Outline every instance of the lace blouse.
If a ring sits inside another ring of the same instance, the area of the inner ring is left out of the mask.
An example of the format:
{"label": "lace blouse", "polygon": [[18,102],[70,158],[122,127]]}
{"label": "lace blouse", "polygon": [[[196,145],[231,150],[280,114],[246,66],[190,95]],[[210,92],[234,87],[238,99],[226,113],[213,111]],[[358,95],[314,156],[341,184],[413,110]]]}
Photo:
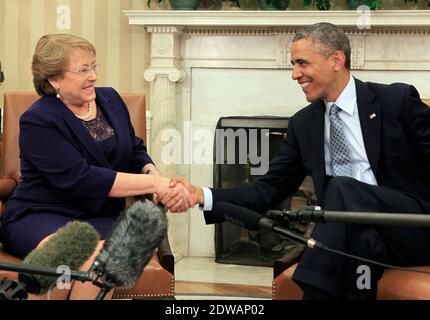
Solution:
{"label": "lace blouse", "polygon": [[97,114],[95,118],[89,121],[81,120],[82,124],[87,128],[90,134],[104,153],[108,161],[111,162],[115,154],[116,147],[117,147],[114,129],[111,126],[108,120],[104,114],[101,108],[97,108]]}

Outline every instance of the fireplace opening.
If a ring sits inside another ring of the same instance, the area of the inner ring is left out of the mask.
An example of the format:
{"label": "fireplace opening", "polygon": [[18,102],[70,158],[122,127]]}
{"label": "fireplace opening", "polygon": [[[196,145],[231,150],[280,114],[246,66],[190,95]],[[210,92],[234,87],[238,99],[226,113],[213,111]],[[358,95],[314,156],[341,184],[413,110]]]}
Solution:
{"label": "fireplace opening", "polygon": [[[214,187],[227,188],[251,182],[267,172],[269,162],[278,152],[286,135],[286,130],[289,118],[285,117],[262,116],[254,117],[236,117],[222,117],[217,121],[214,149]],[[260,266],[272,266],[274,260],[279,259],[297,246],[297,242],[279,236],[273,233],[264,230],[256,231],[251,231],[228,222],[215,224],[215,261],[221,263]],[[311,178],[307,177],[297,194],[284,200],[276,209],[281,209],[314,204],[313,186]],[[290,223],[288,227],[295,232],[303,234],[308,225],[299,223]]]}

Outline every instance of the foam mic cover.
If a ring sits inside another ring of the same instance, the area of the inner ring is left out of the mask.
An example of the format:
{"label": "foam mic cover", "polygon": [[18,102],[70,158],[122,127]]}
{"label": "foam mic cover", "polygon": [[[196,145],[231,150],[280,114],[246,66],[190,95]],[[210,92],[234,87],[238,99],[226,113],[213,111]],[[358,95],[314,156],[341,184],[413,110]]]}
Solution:
{"label": "foam mic cover", "polygon": [[[68,266],[72,270],[78,269],[93,253],[100,238],[98,232],[88,223],[76,221],[72,221],[57,230],[50,239],[29,253],[22,263],[29,266],[40,267],[45,267],[56,268],[62,265]],[[43,294],[47,292],[56,281],[58,279],[52,276],[34,275],[19,273],[19,281],[24,282],[29,293],[38,294]]]}
{"label": "foam mic cover", "polygon": [[260,230],[259,222],[263,217],[263,215],[251,210],[229,203],[223,202],[219,202],[214,205],[214,209],[212,210],[212,214],[214,214],[218,217],[223,217],[227,221],[231,222],[244,228],[257,231]]}
{"label": "foam mic cover", "polygon": [[166,236],[167,228],[167,220],[164,212],[161,206],[157,205],[150,201],[136,201],[124,211],[123,211],[104,244],[104,246],[95,260],[95,271],[102,275],[112,286],[128,288],[133,287],[144,268],[151,258],[156,248]]}

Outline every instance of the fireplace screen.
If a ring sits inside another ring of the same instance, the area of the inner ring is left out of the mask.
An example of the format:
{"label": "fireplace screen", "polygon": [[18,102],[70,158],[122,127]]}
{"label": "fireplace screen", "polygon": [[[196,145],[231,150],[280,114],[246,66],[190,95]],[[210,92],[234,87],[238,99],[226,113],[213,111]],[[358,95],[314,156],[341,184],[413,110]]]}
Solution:
{"label": "fireplace screen", "polygon": [[[269,162],[278,152],[285,136],[288,123],[288,117],[278,117],[263,116],[259,117],[226,117],[220,118],[217,124],[214,152],[214,187],[226,188],[246,183],[251,182],[267,172]],[[251,231],[237,226],[229,222],[224,222],[215,225],[215,242],[216,262],[245,265],[264,266],[272,266],[274,261],[287,253],[298,244],[294,241],[286,239],[267,231]],[[295,224],[290,226],[294,231],[303,232],[306,226]],[[285,200],[278,208],[289,208],[291,204],[291,197]]]}

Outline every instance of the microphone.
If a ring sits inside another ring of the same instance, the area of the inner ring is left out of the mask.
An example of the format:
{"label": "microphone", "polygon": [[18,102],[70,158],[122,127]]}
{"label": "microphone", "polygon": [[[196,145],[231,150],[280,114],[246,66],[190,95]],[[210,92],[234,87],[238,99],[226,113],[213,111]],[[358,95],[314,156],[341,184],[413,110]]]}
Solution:
{"label": "microphone", "polygon": [[319,206],[304,206],[299,209],[289,210],[270,210],[267,212],[268,216],[278,221],[320,222],[322,223],[331,222],[350,223],[365,224],[396,225],[414,227],[430,227],[430,215],[426,214],[400,213],[372,212],[362,212],[334,211],[324,210]]}
{"label": "microphone", "polygon": [[166,216],[161,206],[157,205],[150,201],[136,201],[124,211],[121,214],[104,244],[91,269],[96,273],[97,279],[92,283],[102,288],[96,299],[101,299],[114,287],[120,287],[129,288],[133,287],[144,268],[151,258],[155,249],[162,241],[165,238],[167,230],[167,221]]}
{"label": "microphone", "polygon": [[[350,258],[388,268],[396,269],[404,271],[424,273],[425,274],[430,274],[428,271],[414,268],[400,267],[357,256],[327,247],[326,245],[311,238],[307,239],[286,229],[286,228],[277,226],[277,222],[267,218],[256,212],[236,205],[224,202],[215,203],[212,213],[216,215],[219,220],[222,218],[239,226],[252,230],[257,231],[261,229],[269,231],[295,240],[304,244],[311,249],[316,248],[344,256]],[[268,211],[273,218],[279,220],[280,213],[284,213],[284,211],[274,210]]]}
{"label": "microphone", "polygon": [[273,232],[285,237],[288,237],[306,245],[307,247],[314,248],[326,249],[326,246],[319,242],[311,238],[307,239],[297,234],[292,232],[285,228],[277,225],[273,220],[269,219],[254,211],[230,203],[220,202],[215,204],[212,214],[214,214],[218,217],[222,217],[227,221],[231,222],[241,227],[255,231],[260,230],[265,230]]}
{"label": "microphone", "polygon": [[[29,253],[25,258],[17,271],[22,271],[18,276],[19,281],[25,284],[26,289],[29,293],[36,294],[42,294],[46,293],[63,273],[56,270],[60,266],[66,266],[71,270],[77,270],[93,253],[99,240],[99,233],[89,224],[84,222],[72,221],[57,230],[57,232],[46,242]],[[88,274],[81,272],[75,272],[71,271],[71,278],[76,278],[82,280],[91,280]]]}

